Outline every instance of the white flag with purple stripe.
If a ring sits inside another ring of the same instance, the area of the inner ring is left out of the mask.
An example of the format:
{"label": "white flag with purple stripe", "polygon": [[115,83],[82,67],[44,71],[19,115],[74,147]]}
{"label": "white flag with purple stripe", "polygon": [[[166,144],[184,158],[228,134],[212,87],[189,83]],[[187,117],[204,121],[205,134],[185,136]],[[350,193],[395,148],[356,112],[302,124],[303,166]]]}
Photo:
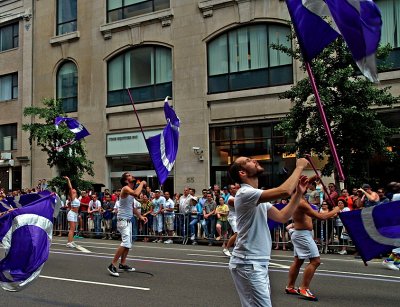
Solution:
{"label": "white flag with purple stripe", "polygon": [[[361,71],[368,79],[375,82],[378,81],[377,74],[375,55],[380,40],[382,23],[381,16],[379,9],[372,0],[286,0],[287,5],[294,25],[305,60],[309,61],[316,56],[331,42],[337,38],[335,32],[339,32],[346,42],[351,52],[353,57]],[[326,18],[331,18],[331,24]]]}

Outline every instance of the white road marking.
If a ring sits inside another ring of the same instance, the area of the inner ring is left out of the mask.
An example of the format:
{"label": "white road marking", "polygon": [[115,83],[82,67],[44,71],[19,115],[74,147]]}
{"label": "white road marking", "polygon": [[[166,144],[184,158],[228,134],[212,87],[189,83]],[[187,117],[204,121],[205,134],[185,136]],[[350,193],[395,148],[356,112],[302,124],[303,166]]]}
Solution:
{"label": "white road marking", "polygon": [[75,248],[85,253],[92,253],[92,252],[80,245],[76,245],[76,247]]}
{"label": "white road marking", "polygon": [[149,288],[138,287],[132,286],[123,285],[111,284],[107,283],[97,282],[82,280],[72,279],[55,277],[51,276],[39,275],[40,279],[41,278],[56,280],[71,282],[80,283],[91,284],[104,286],[122,288],[133,289],[137,290],[148,291],[151,289]]}

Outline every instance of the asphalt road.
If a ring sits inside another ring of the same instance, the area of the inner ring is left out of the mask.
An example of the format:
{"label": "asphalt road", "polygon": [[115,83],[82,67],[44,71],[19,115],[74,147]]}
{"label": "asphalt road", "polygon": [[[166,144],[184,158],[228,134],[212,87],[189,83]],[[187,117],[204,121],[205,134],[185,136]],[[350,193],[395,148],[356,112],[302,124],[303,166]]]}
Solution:
{"label": "asphalt road", "polygon": [[[220,247],[196,246],[175,244],[147,243],[137,242],[128,257],[130,265],[136,268],[137,272],[121,273],[119,278],[109,276],[107,269],[119,241],[85,239],[78,242],[90,252],[85,252],[65,248],[66,238],[55,238],[53,242],[49,259],[45,265],[40,277],[31,285],[21,292],[13,293],[0,290],[1,306],[146,306],[241,306],[228,270],[228,258],[223,255]],[[270,267],[270,273],[272,300],[274,306],[367,306],[389,306],[398,304],[399,294],[400,271],[391,271],[382,267],[380,260],[373,261],[366,267],[363,263],[352,256],[322,255],[322,263],[311,285],[311,289],[319,298],[319,302],[308,302],[299,297],[284,294],[288,268],[292,258],[291,252],[274,251]]]}

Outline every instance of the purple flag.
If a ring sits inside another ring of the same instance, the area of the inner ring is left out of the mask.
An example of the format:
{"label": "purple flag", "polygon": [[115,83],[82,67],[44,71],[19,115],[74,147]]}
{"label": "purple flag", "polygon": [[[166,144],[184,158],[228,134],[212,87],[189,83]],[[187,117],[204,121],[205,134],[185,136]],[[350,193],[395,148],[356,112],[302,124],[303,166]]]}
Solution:
{"label": "purple flag", "polygon": [[160,184],[164,183],[173,167],[175,162],[178,150],[180,121],[175,112],[168,104],[168,97],[166,97],[164,105],[164,111],[167,122],[167,124],[162,133],[151,137],[145,140]]}
{"label": "purple flag", "polygon": [[72,118],[64,117],[56,117],[54,123],[57,129],[62,122],[65,122],[69,130],[75,135],[74,139],[55,148],[59,150],[68,145],[70,145],[79,140],[82,139],[90,134],[86,128],[76,120]]}
{"label": "purple flag", "polygon": [[321,17],[328,15],[329,11],[325,3],[320,0],[305,1],[299,0],[286,0],[286,2],[297,36],[301,51],[302,51],[304,59],[308,62],[317,56],[324,48],[338,37],[339,33],[333,29],[329,23]]}
{"label": "purple flag", "polygon": [[396,201],[378,205],[360,210],[356,210],[340,213],[340,218],[345,228],[352,240],[363,261],[366,262],[381,254],[391,252],[392,249],[396,247],[400,247],[400,201]]}
{"label": "purple flag", "polygon": [[334,20],[349,48],[358,66],[363,74],[372,81],[378,82],[377,74],[375,53],[378,47],[380,41],[382,24],[380,10],[372,0],[327,0],[326,2]]}
{"label": "purple flag", "polygon": [[14,210],[5,215],[0,218],[0,242],[4,248],[6,253],[5,258],[0,261],[0,286],[4,289],[10,291],[19,291],[33,280],[38,277],[43,266],[48,257],[52,238],[53,219],[53,215],[55,199],[54,195],[48,195],[25,206]]}
{"label": "purple flag", "polygon": [[[378,81],[375,58],[375,54],[380,40],[382,23],[380,11],[372,0],[286,0],[287,5],[289,10],[304,58],[308,62],[316,56],[331,42],[336,39],[338,33],[343,36],[358,66],[363,74],[372,81]],[[327,20],[327,17],[331,19],[330,25]]]}

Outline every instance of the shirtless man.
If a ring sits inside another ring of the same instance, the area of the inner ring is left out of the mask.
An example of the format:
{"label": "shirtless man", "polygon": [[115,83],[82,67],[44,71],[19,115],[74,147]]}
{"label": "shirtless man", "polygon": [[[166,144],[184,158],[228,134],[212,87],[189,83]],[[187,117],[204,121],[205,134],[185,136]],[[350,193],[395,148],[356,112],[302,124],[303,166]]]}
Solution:
{"label": "shirtless man", "polygon": [[[298,294],[307,299],[316,301],[318,299],[309,291],[309,286],[316,270],[320,264],[320,255],[316,244],[313,239],[312,232],[313,228],[312,217],[321,220],[326,220],[336,215],[340,210],[340,208],[336,207],[331,211],[327,212],[315,212],[308,202],[303,197],[293,214],[294,229],[291,235],[291,239],[294,249],[294,261],[291,266],[289,272],[288,284],[285,289],[286,294]],[[296,290],[295,283],[300,269],[305,259],[309,259],[309,263],[304,270],[303,277],[300,287]]]}

